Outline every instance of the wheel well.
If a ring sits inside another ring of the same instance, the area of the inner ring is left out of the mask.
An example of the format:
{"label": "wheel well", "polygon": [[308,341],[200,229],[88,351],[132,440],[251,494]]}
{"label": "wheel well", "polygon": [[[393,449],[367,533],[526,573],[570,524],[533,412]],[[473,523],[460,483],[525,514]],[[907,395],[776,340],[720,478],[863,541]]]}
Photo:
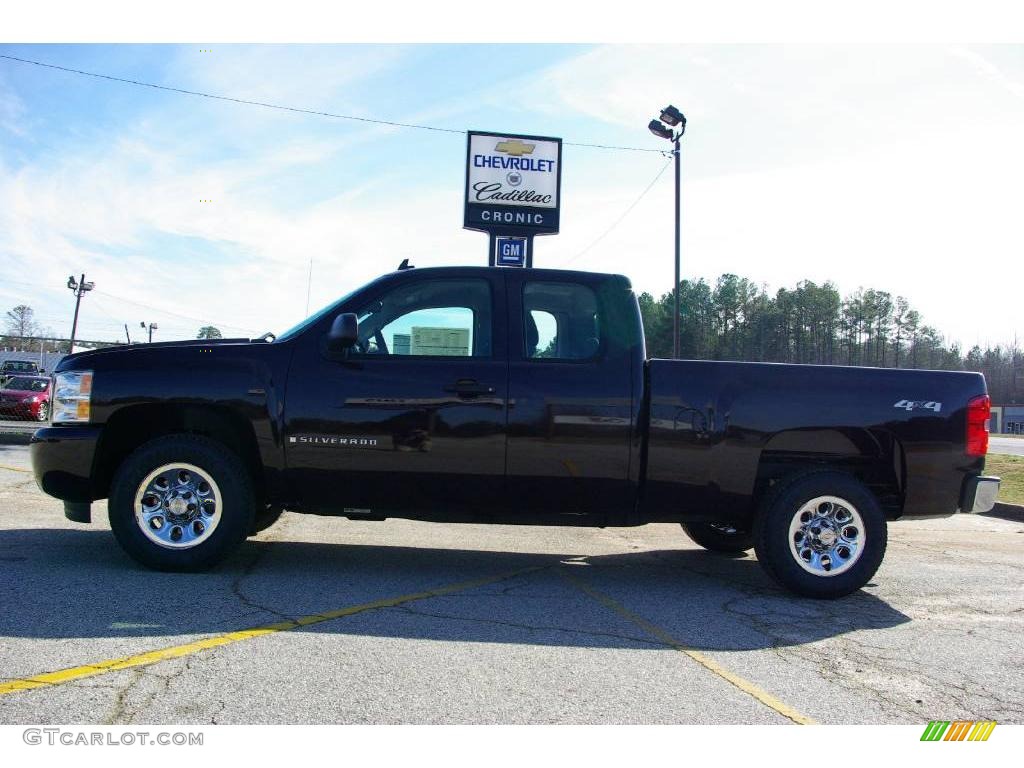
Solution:
{"label": "wheel well", "polygon": [[144,443],[161,436],[180,433],[199,434],[217,441],[239,456],[250,473],[257,498],[264,498],[263,478],[255,435],[251,425],[244,417],[226,407],[184,404],[146,404],[126,407],[115,412],[104,426],[97,449],[96,463],[93,470],[93,495],[96,500],[107,497],[115,473],[125,458]]}
{"label": "wheel well", "polygon": [[771,438],[761,453],[755,487],[755,498],[759,500],[770,487],[788,476],[814,468],[828,468],[846,472],[864,483],[876,496],[887,518],[894,519],[900,516],[903,508],[905,471],[902,447],[897,439],[889,433],[881,430],[859,429],[811,429],[780,432]]}

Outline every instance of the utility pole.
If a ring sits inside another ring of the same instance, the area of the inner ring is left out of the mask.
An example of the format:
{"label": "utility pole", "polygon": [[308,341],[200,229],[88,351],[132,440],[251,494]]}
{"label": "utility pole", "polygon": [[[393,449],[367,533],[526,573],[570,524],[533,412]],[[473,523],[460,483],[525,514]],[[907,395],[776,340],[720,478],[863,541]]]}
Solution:
{"label": "utility pole", "polygon": [[85,293],[94,289],[94,282],[86,282],[84,272],[81,276],[80,281],[76,281],[74,276],[69,276],[66,286],[74,292],[76,300],[73,323],[70,340],[69,353],[73,353],[74,344],[76,336],[78,318],[81,298]]}
{"label": "utility pole", "polygon": [[675,268],[674,291],[673,330],[673,359],[680,359],[680,298],[679,289],[681,277],[680,273],[681,265],[680,248],[681,202],[680,177],[681,171],[680,141],[685,125],[685,118],[683,118],[682,126],[674,141],[675,183]]}
{"label": "utility pole", "polygon": [[[674,272],[675,280],[673,288],[674,303],[673,322],[673,359],[680,359],[680,298],[679,294],[680,270],[681,189],[680,185],[681,165],[680,140],[685,131],[686,118],[676,107],[669,105],[661,111],[660,117],[651,121],[648,126],[649,131],[659,137],[673,142],[673,152],[675,167],[675,231]],[[678,132],[673,131],[671,127],[677,127]]]}
{"label": "utility pole", "polygon": [[140,327],[144,330],[148,328],[148,342],[152,344],[152,339],[153,331],[158,329],[158,324],[150,322],[148,325],[144,322],[140,322]]}

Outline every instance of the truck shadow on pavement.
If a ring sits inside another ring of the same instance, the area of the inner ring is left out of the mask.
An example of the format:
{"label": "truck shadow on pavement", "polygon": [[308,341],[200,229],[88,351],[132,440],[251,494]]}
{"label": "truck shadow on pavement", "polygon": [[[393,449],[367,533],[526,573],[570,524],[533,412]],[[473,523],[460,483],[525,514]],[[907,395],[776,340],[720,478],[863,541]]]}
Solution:
{"label": "truck shadow on pavement", "polygon": [[[122,553],[107,530],[43,529],[0,530],[0,571],[5,585],[0,597],[0,636],[32,638],[90,638],[149,637],[157,647],[191,636],[238,630],[486,579],[483,583],[388,607],[373,607],[296,631],[396,638],[616,648],[665,648],[667,635],[680,645],[699,650],[746,650],[798,645],[865,629],[884,629],[911,619],[866,590],[837,601],[815,601],[790,596],[767,578],[753,557],[732,558],[692,549],[637,551],[589,556],[562,554],[288,541],[248,541],[226,562],[210,572],[194,574],[159,573],[142,568]],[[662,631],[660,639],[648,629],[652,624]]]}

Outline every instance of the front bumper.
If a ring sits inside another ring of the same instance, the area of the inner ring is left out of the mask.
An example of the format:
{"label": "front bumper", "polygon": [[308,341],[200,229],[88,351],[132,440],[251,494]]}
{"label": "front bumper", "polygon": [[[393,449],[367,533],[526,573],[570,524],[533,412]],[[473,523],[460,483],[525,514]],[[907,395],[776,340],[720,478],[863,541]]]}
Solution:
{"label": "front bumper", "polygon": [[39,412],[40,402],[33,403],[26,401],[19,402],[6,402],[0,403],[0,418],[11,419],[37,419]]}
{"label": "front bumper", "polygon": [[92,481],[94,460],[101,427],[90,425],[70,425],[66,426],[51,426],[38,429],[31,438],[30,453],[33,470],[37,484],[45,493],[66,502],[85,503],[93,501],[93,486]]}
{"label": "front bumper", "polygon": [[995,505],[1001,478],[985,476],[968,476],[964,481],[961,496],[960,511],[967,513],[985,513],[991,511]]}

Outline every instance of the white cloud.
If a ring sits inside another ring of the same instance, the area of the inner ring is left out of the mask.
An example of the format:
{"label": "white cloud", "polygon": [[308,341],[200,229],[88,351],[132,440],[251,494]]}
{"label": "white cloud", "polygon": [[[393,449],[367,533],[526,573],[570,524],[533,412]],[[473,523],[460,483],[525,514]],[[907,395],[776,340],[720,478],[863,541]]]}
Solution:
{"label": "white cloud", "polygon": [[[738,46],[695,48],[600,48],[552,69],[544,75],[552,95],[546,106],[553,114],[571,110],[596,121],[636,129],[669,99],[690,117],[683,143],[683,274],[713,277],[730,270],[778,288],[802,279],[835,280],[845,292],[863,285],[906,295],[935,326],[966,343],[1006,341],[1024,329],[1016,303],[1000,298],[999,286],[1024,278],[1020,249],[1021,179],[1024,175],[1024,102],[1017,98],[1016,81],[975,52],[921,46],[839,48]],[[672,287],[672,174],[666,173],[654,190],[612,233],[573,267],[625,271],[639,288],[659,294]],[[571,170],[567,160],[563,218],[565,232],[550,249],[553,266],[566,262],[624,210],[656,172],[659,160],[624,162],[619,158]],[[581,221],[589,223],[586,238],[574,235]]]}
{"label": "white cloud", "polygon": [[[744,46],[671,49],[630,47],[591,50],[545,72],[495,85],[479,108],[510,102],[541,126],[567,114],[583,137],[658,147],[643,129],[653,110],[671,99],[691,118],[684,142],[683,275],[713,277],[729,270],[778,287],[803,279],[836,280],[846,292],[862,285],[904,294],[939,328],[967,343],[1005,340],[1024,330],[1013,302],[999,299],[999,287],[1020,277],[1020,179],[1024,177],[1024,102],[1013,93],[1016,74],[971,48],[964,54],[937,48],[781,48]],[[308,261],[314,259],[311,306],[313,310],[409,257],[418,266],[484,263],[487,237],[461,230],[462,138],[418,133],[415,151],[392,129],[295,121],[266,111],[175,96],[165,106],[144,114],[108,143],[76,147],[0,175],[0,273],[33,286],[0,285],[4,301],[35,290],[40,315],[55,322],[70,314],[70,294],[63,286],[68,269],[87,272],[101,291],[138,302],[126,306],[99,294],[84,299],[85,327],[116,336],[119,323],[157,320],[169,332],[194,333],[192,318],[237,324],[229,333],[285,328],[305,313]],[[230,51],[208,72],[188,55],[169,64],[167,82],[180,75],[189,88],[343,110],[361,108],[345,94],[376,73],[401,67],[403,50],[287,49]],[[605,152],[566,146],[561,235],[536,240],[537,266],[561,266],[590,245],[636,198],[665,161],[658,154]],[[660,294],[672,286],[672,199],[671,168],[631,214],[572,268],[626,272],[638,288]],[[434,115],[473,115],[466,96],[431,108]],[[409,174],[404,162],[430,157],[427,172]],[[366,153],[373,153],[375,171],[357,171]],[[307,176],[313,188],[293,198]]]}
{"label": "white cloud", "polygon": [[[204,46],[178,46],[166,69],[166,81],[178,87],[237,98],[333,112],[362,111],[362,105],[346,95],[370,78],[399,66],[407,54],[403,47],[394,45],[365,46],[319,45],[258,45]],[[269,119],[288,119],[287,113],[266,112],[262,114]]]}

